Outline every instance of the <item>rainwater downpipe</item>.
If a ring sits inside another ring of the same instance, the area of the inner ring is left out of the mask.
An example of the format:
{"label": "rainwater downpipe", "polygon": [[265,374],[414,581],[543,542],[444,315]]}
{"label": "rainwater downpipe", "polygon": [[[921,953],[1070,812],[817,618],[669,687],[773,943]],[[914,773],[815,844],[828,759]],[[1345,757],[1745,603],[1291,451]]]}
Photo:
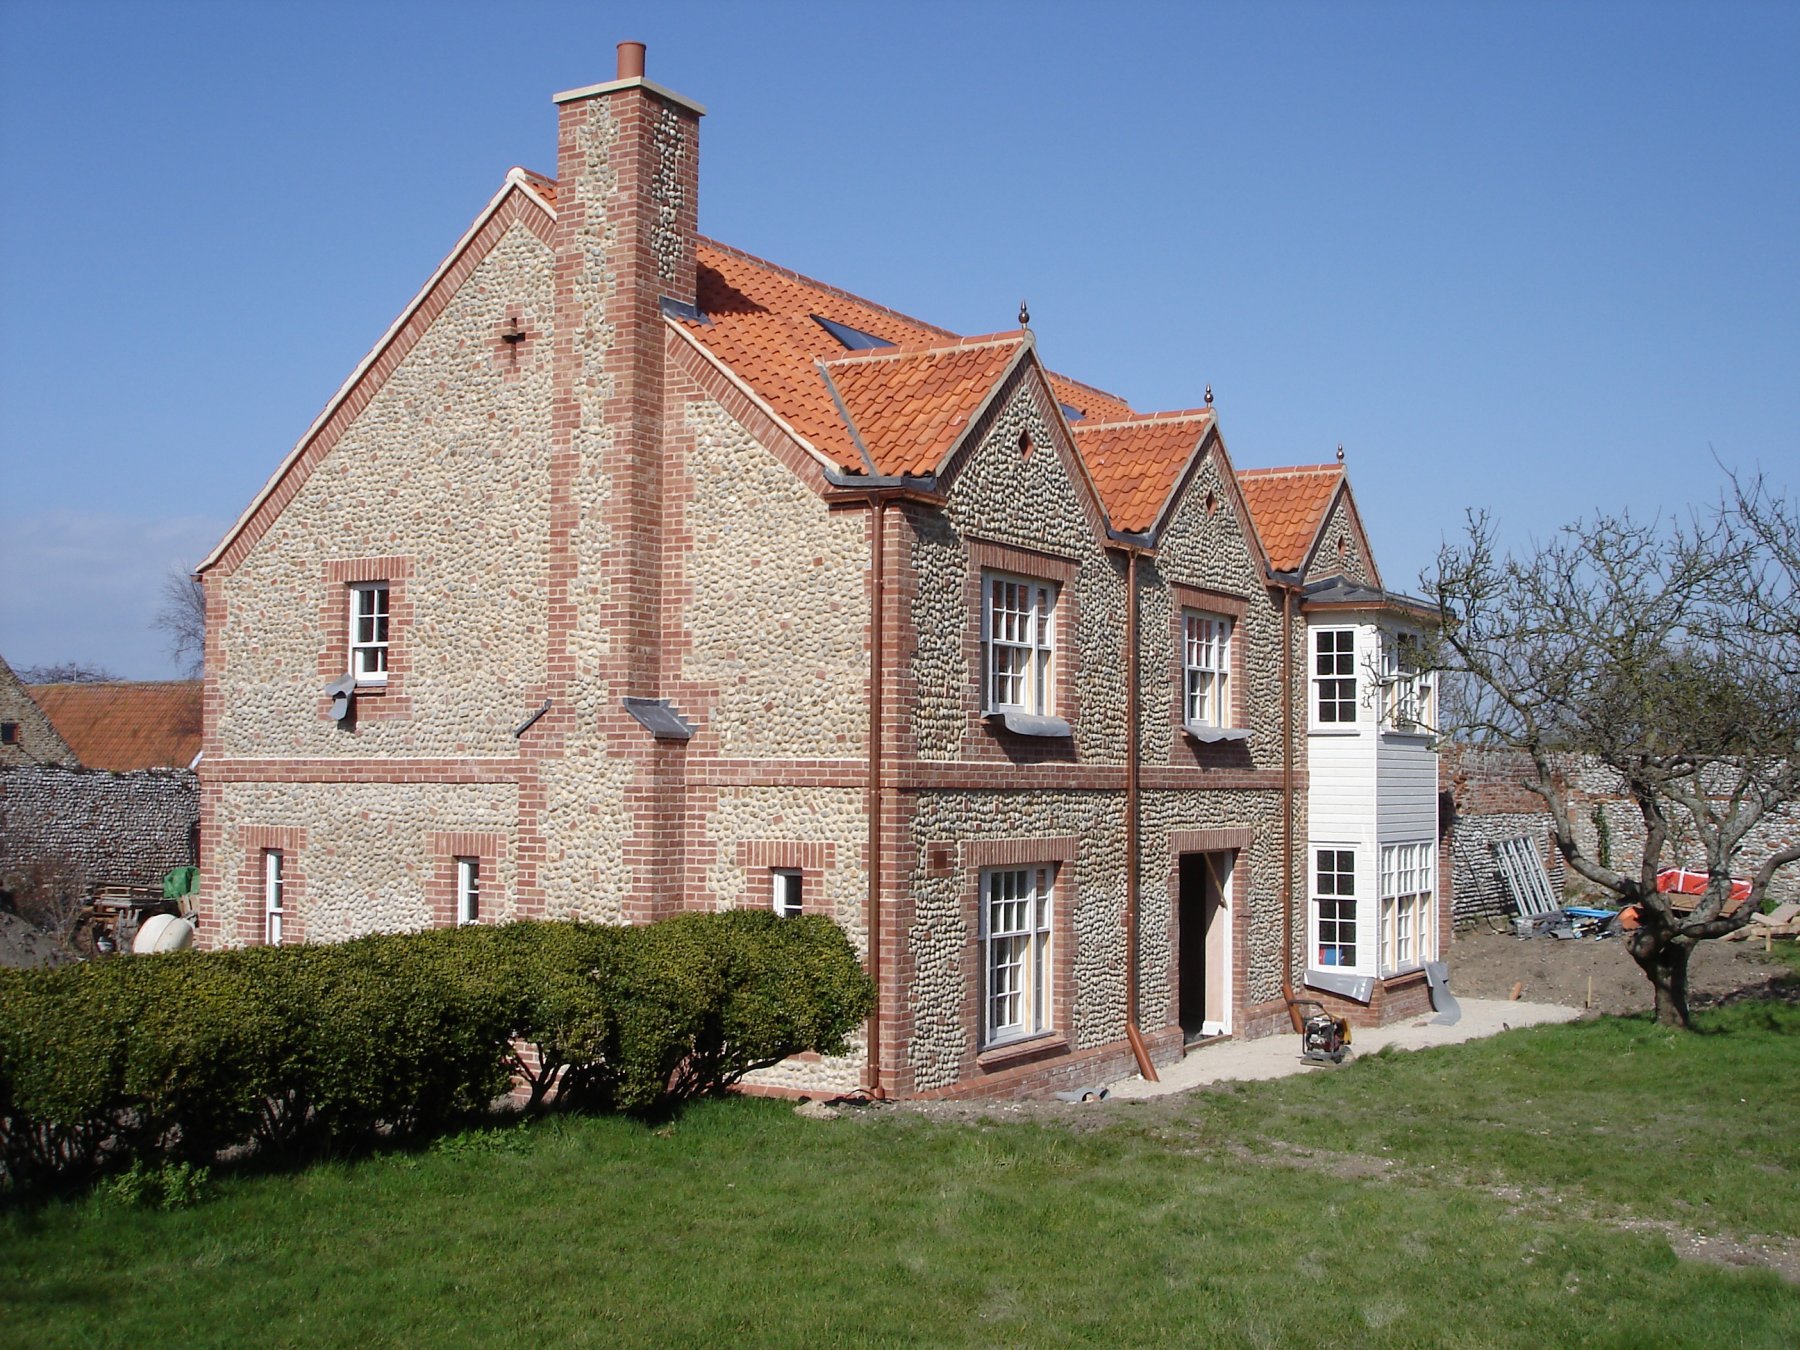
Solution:
{"label": "rainwater downpipe", "polygon": [[1125,654],[1127,719],[1125,815],[1126,843],[1126,900],[1125,911],[1127,1036],[1142,1077],[1149,1082],[1160,1081],[1138,1025],[1139,972],[1137,918],[1139,899],[1139,737],[1138,548],[1127,548],[1127,606],[1125,632]]}
{"label": "rainwater downpipe", "polygon": [[1282,991],[1294,1032],[1303,1032],[1302,1018],[1294,1001],[1293,972],[1293,953],[1295,777],[1294,722],[1295,718],[1293,640],[1293,599],[1296,587],[1282,583],[1283,703],[1283,756],[1282,779],[1283,805],[1283,862],[1282,899],[1283,924]]}
{"label": "rainwater downpipe", "polygon": [[884,1099],[886,1094],[882,1079],[881,1042],[883,985],[881,892],[883,699],[884,688],[885,534],[889,497],[873,495],[869,498],[872,513],[869,731],[869,763],[866,809],[868,821],[868,970],[875,987],[875,1002],[868,1021],[868,1091],[871,1098]]}

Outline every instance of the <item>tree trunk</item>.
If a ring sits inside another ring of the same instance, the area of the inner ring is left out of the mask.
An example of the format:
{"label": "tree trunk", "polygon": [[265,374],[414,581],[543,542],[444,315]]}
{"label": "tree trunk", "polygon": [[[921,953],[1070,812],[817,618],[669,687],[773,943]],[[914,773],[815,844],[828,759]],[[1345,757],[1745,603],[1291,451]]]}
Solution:
{"label": "tree trunk", "polygon": [[1688,966],[1693,944],[1669,934],[1652,931],[1652,924],[1648,922],[1629,936],[1629,951],[1655,988],[1654,1020],[1659,1025],[1691,1030],[1688,1002]]}

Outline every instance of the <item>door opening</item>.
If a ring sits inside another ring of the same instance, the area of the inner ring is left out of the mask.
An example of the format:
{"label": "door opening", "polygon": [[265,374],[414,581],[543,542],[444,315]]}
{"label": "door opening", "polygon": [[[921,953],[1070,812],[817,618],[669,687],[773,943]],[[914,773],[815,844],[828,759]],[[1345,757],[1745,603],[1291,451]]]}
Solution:
{"label": "door opening", "polygon": [[1230,852],[1184,854],[1179,858],[1178,927],[1178,1017],[1186,1043],[1229,1032],[1230,987],[1229,954],[1230,923],[1228,899],[1233,856]]}

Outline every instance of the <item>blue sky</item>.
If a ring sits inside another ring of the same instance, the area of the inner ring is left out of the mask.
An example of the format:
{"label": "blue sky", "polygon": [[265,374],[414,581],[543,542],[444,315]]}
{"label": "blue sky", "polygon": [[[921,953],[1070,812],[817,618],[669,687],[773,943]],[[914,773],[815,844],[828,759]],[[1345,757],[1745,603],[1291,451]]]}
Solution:
{"label": "blue sky", "polygon": [[77,659],[142,679],[174,674],[152,620],[162,576],[203,556],[517,163],[554,172],[553,91],[611,78],[617,40],[646,41],[649,77],[703,102],[700,225],[710,235],[964,333],[1009,328],[1026,297],[1045,362],[1149,409],[1197,405],[1208,382],[1239,466],[1329,461],[1340,441],[1387,583],[1408,589],[1468,507],[1488,507],[1517,543],[1601,505],[1654,514],[1717,494],[1720,460],[1794,487],[1800,442],[1800,5],[934,4],[184,3],[0,2],[0,501],[0,653],[16,666]]}

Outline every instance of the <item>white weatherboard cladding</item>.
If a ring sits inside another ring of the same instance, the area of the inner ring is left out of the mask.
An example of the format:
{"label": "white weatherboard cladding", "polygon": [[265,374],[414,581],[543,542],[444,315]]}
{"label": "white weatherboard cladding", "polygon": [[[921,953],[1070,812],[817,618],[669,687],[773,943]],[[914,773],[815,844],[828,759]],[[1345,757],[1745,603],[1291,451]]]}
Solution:
{"label": "white weatherboard cladding", "polygon": [[[512,755],[517,749],[511,730],[530,708],[529,686],[544,680],[549,491],[543,448],[550,434],[548,339],[528,344],[513,374],[495,341],[506,319],[522,310],[541,324],[550,311],[550,254],[524,225],[514,225],[496,244],[236,569],[216,579],[227,604],[218,731],[226,757],[300,756]],[[404,719],[365,718],[351,737],[320,713],[321,620],[348,628],[347,591],[339,612],[322,569],[326,560],[396,555],[413,559],[405,593],[414,619],[396,638],[407,654],[406,692],[414,714]],[[438,503],[455,503],[455,517],[447,520]]]}
{"label": "white weatherboard cladding", "polygon": [[[1312,616],[1310,630],[1353,628],[1356,634],[1357,720],[1351,730],[1313,726],[1308,736],[1309,774],[1308,808],[1310,845],[1306,874],[1310,935],[1313,850],[1335,846],[1355,848],[1358,930],[1356,973],[1375,974],[1379,959],[1380,849],[1388,844],[1437,840],[1437,757],[1427,736],[1381,730],[1381,693],[1375,682],[1380,666],[1381,629],[1367,613]],[[1308,721],[1312,719],[1310,644],[1308,648]]]}

